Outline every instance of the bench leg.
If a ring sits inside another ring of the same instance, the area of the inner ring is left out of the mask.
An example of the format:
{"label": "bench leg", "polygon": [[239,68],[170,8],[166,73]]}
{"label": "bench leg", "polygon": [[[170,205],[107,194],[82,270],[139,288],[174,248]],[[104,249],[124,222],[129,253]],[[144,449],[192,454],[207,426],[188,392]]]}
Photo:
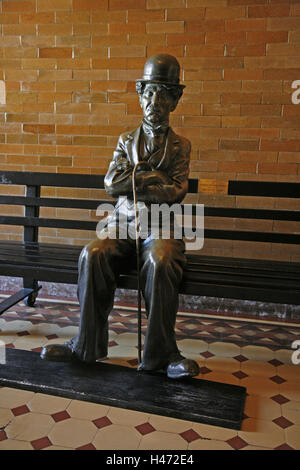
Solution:
{"label": "bench leg", "polygon": [[38,291],[40,290],[41,286],[38,285],[38,281],[31,279],[25,279],[24,277],[23,282],[24,289],[25,288],[30,288],[34,290],[29,296],[24,299],[24,302],[27,306],[32,307],[34,306],[36,299],[38,295]]}

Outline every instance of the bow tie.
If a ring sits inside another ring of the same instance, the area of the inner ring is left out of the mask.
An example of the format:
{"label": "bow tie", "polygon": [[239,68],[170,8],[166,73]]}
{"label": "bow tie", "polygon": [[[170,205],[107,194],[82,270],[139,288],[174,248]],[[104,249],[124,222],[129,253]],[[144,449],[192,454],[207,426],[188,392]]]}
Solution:
{"label": "bow tie", "polygon": [[164,122],[165,123],[160,123],[156,125],[152,125],[144,120],[142,122],[144,133],[151,137],[157,137],[163,135],[161,134],[165,134],[169,126],[169,124]]}

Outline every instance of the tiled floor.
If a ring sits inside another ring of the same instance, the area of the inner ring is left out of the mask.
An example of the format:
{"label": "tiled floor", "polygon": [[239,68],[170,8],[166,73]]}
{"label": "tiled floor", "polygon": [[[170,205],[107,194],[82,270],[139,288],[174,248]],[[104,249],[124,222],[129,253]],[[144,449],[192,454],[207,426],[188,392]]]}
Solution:
{"label": "tiled floor", "polygon": [[[300,449],[300,365],[293,365],[291,358],[294,351],[291,347],[293,341],[300,340],[300,324],[292,324],[255,321],[213,316],[200,312],[198,316],[178,313],[177,326],[178,344],[183,354],[198,361],[201,372],[198,378],[242,385],[247,388],[247,395],[244,418],[241,431],[234,430],[74,400],[0,386],[0,449],[81,449],[148,450],[257,449]],[[0,345],[28,350],[40,351],[42,346],[49,343],[63,342],[76,335],[79,316],[79,308],[77,302],[39,300],[35,308],[29,308],[21,304],[14,307],[0,317]],[[134,308],[117,306],[111,315],[110,328],[110,355],[108,361],[136,368],[137,360],[136,312]]]}

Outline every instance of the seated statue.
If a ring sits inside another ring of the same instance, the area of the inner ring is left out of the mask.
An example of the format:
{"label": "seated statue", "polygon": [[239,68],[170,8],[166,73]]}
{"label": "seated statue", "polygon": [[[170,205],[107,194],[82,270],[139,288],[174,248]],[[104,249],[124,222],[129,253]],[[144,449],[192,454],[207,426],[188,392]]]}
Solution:
{"label": "seated statue", "polygon": [[[191,146],[188,140],[177,135],[169,125],[169,114],[174,111],[183,92],[184,85],[179,83],[180,67],[175,57],[165,54],[151,56],[145,63],[143,78],[136,81],[136,86],[143,114],[142,124],[136,129],[121,135],[105,178],[105,188],[108,194],[114,198],[118,198],[114,213],[108,217],[98,237],[83,248],[79,260],[78,297],[81,311],[78,335],[67,343],[47,345],[42,350],[41,357],[46,360],[67,361],[75,357],[82,361],[90,363],[106,357],[108,352],[108,318],[113,306],[115,291],[119,274],[127,268],[131,268],[136,259],[136,240],[132,237],[111,237],[110,233],[116,233],[122,211],[126,208],[128,226],[134,222],[133,172],[136,166],[135,179],[137,204],[149,207],[154,203],[171,205],[182,201],[188,189],[189,162]],[[171,237],[153,236],[150,226],[149,232],[140,240],[139,250],[140,266],[139,275],[147,317],[147,327],[144,344],[142,360],[137,369],[141,371],[163,371],[168,377],[176,379],[188,376],[196,376],[199,372],[198,365],[195,361],[182,357],[176,344],[175,323],[178,309],[179,289],[186,261],[184,240]]]}

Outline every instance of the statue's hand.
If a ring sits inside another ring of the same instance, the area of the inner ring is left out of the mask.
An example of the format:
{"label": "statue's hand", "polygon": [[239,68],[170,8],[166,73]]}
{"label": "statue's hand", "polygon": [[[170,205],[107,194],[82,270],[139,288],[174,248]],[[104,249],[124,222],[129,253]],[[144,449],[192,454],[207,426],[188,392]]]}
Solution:
{"label": "statue's hand", "polygon": [[169,177],[164,173],[160,171],[156,170],[151,170],[153,171],[141,171],[137,173],[136,178],[137,186],[137,190],[141,192],[146,188],[149,186],[158,185],[165,185],[170,184],[169,179]]}

